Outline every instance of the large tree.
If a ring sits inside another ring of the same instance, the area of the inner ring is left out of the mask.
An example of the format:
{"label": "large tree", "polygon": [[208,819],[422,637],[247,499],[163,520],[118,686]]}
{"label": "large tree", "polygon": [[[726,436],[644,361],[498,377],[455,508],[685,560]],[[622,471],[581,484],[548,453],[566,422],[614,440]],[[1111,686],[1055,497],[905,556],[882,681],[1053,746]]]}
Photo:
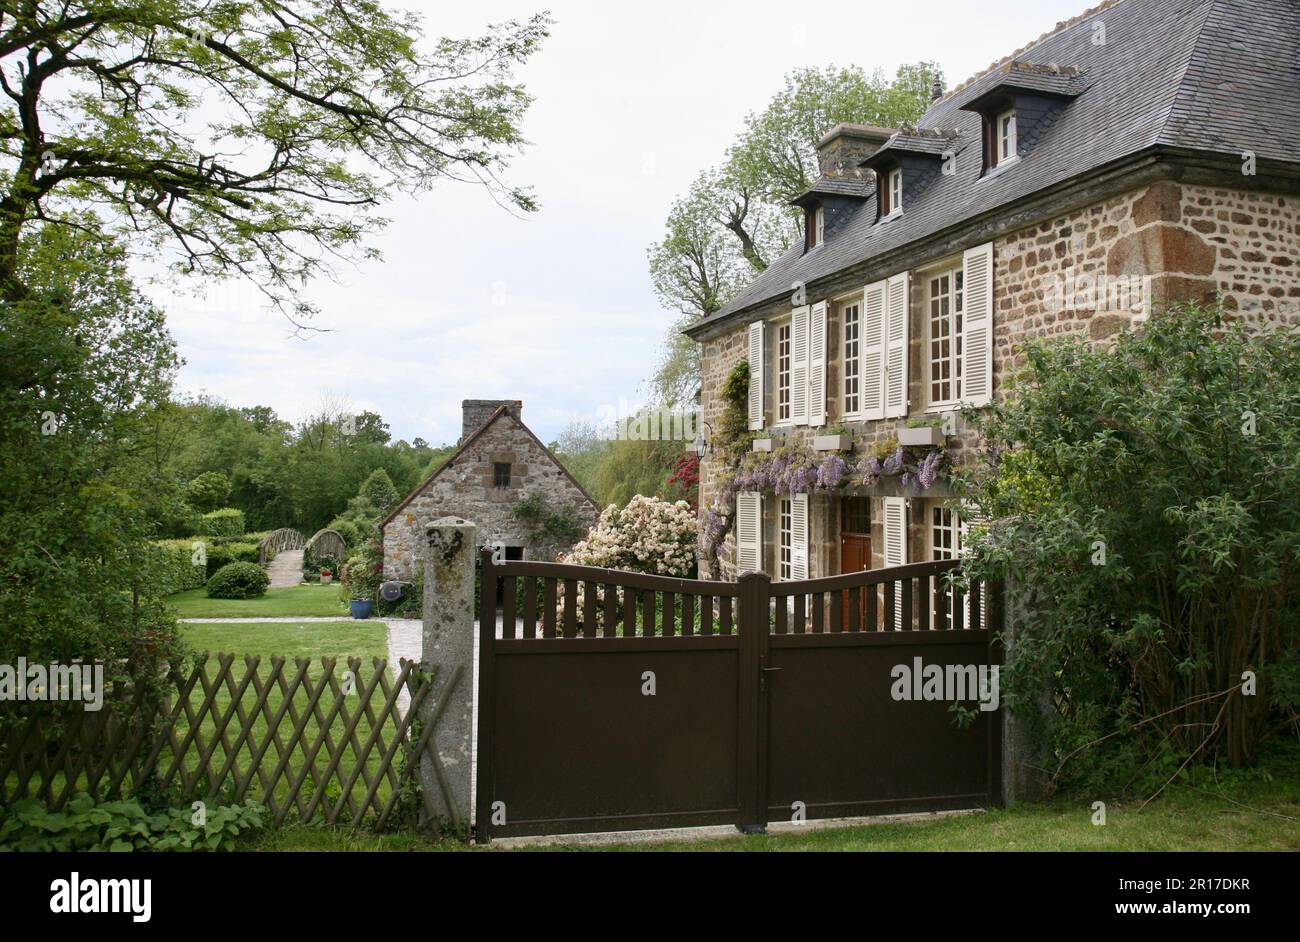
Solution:
{"label": "large tree", "polygon": [[28,289],[24,299],[0,304],[0,362],[24,364],[46,379],[38,386],[0,385],[0,656],[1,661],[20,655],[66,659],[75,656],[115,659],[130,653],[129,641],[144,631],[168,626],[170,619],[152,599],[155,561],[149,545],[155,521],[172,513],[181,496],[175,481],[156,473],[149,425],[165,403],[178,360],[161,311],[133,289],[122,252],[106,252],[101,243],[73,230],[48,229],[21,242],[17,269]]}
{"label": "large tree", "polygon": [[535,208],[531,194],[499,180],[511,152],[523,144],[519,124],[530,99],[511,73],[539,47],[550,21],[544,16],[498,24],[477,38],[425,40],[416,16],[389,11],[368,0],[0,0],[0,240],[0,296],[15,301],[28,290],[17,262],[21,235],[31,225],[88,226],[83,211],[92,207],[99,218],[86,231],[102,235],[127,233],[133,248],[168,251],[181,269],[212,276],[247,275],[294,319],[311,313],[295,291],[337,257],[354,257],[383,221],[376,212],[392,190],[421,191],[446,178],[478,181],[504,203],[524,211]]}
{"label": "large tree", "polygon": [[933,62],[900,66],[892,81],[858,68],[799,69],[787,75],[784,86],[761,112],[751,113],[720,166],[704,171],[669,210],[663,238],[649,248],[650,279],[663,306],[680,314],[669,330],[662,356],[649,383],[651,395],[660,402],[682,406],[693,396],[698,376],[698,345],[681,336],[681,328],[720,309],[744,284],[781,254],[801,234],[801,214],[789,205],[791,199],[808,189],[818,176],[816,144],[838,122],[900,127],[916,122],[930,102],[932,84],[941,75]]}

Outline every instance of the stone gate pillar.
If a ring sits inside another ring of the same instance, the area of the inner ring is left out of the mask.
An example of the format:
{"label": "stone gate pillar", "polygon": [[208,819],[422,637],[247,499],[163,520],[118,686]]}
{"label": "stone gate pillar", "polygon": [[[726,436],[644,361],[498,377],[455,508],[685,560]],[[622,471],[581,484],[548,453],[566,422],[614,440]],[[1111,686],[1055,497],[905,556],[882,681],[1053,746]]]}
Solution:
{"label": "stone gate pillar", "polygon": [[472,802],[472,728],[474,704],[473,661],[475,646],[474,571],[477,549],[477,525],[457,517],[444,517],[425,524],[425,550],[422,667],[427,670],[437,669],[434,685],[420,710],[423,723],[436,723],[431,746],[421,758],[421,782],[426,813],[440,815],[459,827],[468,827]]}

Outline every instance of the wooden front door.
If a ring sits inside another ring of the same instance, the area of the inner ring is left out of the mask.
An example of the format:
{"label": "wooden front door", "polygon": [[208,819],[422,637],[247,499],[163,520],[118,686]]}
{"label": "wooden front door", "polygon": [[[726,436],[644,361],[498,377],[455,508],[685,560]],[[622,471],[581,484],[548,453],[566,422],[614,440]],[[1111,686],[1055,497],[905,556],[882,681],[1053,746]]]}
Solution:
{"label": "wooden front door", "polygon": [[[841,501],[841,542],[840,573],[844,574],[872,568],[870,525],[870,499],[862,497],[847,497]],[[841,606],[845,629],[858,630],[857,626],[848,625],[851,608],[846,590]],[[860,614],[863,607],[860,603],[857,609]]]}

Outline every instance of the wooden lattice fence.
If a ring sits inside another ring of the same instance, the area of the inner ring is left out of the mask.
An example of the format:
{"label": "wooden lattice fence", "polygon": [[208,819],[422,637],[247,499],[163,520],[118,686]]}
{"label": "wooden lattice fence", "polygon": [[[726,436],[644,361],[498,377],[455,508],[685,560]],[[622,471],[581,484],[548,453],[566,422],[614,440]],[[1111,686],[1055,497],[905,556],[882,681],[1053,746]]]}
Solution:
{"label": "wooden lattice fence", "polygon": [[436,689],[437,674],[404,659],[394,679],[384,660],[375,659],[367,672],[359,659],[298,659],[245,657],[240,668],[234,655],[201,656],[191,668],[170,672],[160,701],[151,707],[143,685],[116,683],[99,711],[84,711],[79,703],[6,702],[0,706],[0,804],[37,796],[56,811],[79,791],[110,798],[159,790],[175,802],[256,800],[266,806],[278,826],[292,814],[305,823],[320,815],[327,823],[387,825],[405,799],[419,801],[427,818],[437,819],[438,801],[418,787],[420,756],[430,759],[447,808],[454,808],[432,739],[442,707],[461,675],[459,667]]}

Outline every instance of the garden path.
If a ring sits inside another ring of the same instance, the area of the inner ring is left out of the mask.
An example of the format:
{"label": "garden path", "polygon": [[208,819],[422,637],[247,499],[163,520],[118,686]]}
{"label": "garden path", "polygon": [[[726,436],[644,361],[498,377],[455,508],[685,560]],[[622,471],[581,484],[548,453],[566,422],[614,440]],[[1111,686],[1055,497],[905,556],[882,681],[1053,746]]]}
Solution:
{"label": "garden path", "polygon": [[267,571],[270,578],[270,588],[290,587],[299,585],[302,581],[303,550],[283,550],[278,553],[268,566]]}

